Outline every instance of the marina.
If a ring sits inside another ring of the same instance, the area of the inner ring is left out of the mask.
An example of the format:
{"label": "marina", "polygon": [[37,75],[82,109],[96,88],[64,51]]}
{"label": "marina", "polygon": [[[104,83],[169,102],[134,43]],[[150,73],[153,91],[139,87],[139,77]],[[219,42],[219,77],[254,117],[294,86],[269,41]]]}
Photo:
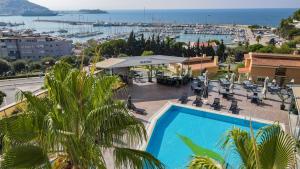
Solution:
{"label": "marina", "polygon": [[[68,13],[57,16],[38,18],[40,17],[5,16],[0,16],[0,29],[25,30],[32,30],[36,33],[44,34],[48,34],[52,36],[61,36],[72,40],[75,42],[84,42],[90,39],[94,39],[99,41],[103,41],[115,38],[127,38],[129,34],[132,30],[138,34],[144,34],[146,38],[152,36],[152,34],[159,35],[161,38],[170,37],[182,42],[196,41],[199,39],[202,41],[213,40],[211,39],[223,40],[227,44],[235,44],[241,42],[245,42],[246,39],[253,39],[252,35],[247,33],[248,29],[246,25],[260,23],[264,25],[275,26],[279,24],[281,18],[293,12],[294,9],[274,9],[264,10],[254,9],[253,14],[249,15],[239,10],[234,10],[234,17],[225,10],[173,10],[165,11],[157,10],[117,11],[110,11],[106,14],[101,15],[91,14]],[[259,20],[251,19],[255,13],[264,13],[268,19],[264,17],[254,17]],[[203,14],[209,12],[209,16]],[[277,14],[271,16],[269,13]],[[226,19],[221,19],[226,15]],[[235,18],[230,21],[229,18]]]}

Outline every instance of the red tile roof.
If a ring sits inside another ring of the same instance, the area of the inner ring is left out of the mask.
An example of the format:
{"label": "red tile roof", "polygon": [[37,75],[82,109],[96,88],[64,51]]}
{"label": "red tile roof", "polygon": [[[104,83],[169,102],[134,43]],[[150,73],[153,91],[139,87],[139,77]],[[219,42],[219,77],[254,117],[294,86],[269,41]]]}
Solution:
{"label": "red tile roof", "polygon": [[[299,67],[300,69],[300,57],[299,55],[295,55],[277,54],[267,54],[257,53],[253,53],[252,56],[252,65],[259,66],[266,66],[277,67],[281,66],[288,67]],[[245,57],[247,57],[246,54]]]}
{"label": "red tile roof", "polygon": [[214,47],[219,46],[214,42],[209,42],[211,43],[205,42],[200,42],[199,44],[196,42],[192,42],[191,45],[192,47],[199,46],[201,47],[202,46],[206,47],[210,46]]}
{"label": "red tile roof", "polygon": [[192,57],[184,61],[183,64],[194,64],[199,63],[203,62],[201,63],[213,62],[212,57],[210,56],[203,57],[201,56],[199,57]]}

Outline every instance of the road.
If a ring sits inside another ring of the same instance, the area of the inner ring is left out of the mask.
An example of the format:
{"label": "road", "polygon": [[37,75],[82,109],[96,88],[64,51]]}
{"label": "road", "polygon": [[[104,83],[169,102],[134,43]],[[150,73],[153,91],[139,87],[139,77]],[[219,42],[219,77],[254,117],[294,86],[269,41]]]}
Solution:
{"label": "road", "polygon": [[39,92],[43,84],[44,80],[44,78],[42,77],[33,77],[31,78],[14,79],[4,80],[0,80],[0,91],[3,91],[7,96],[6,98],[5,96],[4,102],[0,107],[2,107],[15,102],[16,100],[16,95],[20,90],[23,91],[30,91],[34,93]]}

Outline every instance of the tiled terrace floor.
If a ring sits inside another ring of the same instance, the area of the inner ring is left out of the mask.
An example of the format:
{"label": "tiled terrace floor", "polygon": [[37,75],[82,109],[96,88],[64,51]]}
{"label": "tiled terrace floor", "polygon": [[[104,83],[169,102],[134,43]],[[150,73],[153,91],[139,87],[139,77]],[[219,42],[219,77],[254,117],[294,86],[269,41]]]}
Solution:
{"label": "tiled terrace floor", "polygon": [[[147,83],[137,84],[135,83],[127,88],[127,90],[123,97],[125,99],[127,94],[130,94],[136,107],[145,109],[149,113],[145,116],[136,114],[136,117],[142,120],[147,124],[152,116],[160,110],[163,106],[169,102],[174,102],[178,103],[178,99],[184,92],[189,94],[189,102],[186,104],[191,105],[195,99],[195,95],[191,89],[190,84],[179,88],[160,85],[155,83]],[[263,104],[259,106],[250,102],[250,100],[247,100],[247,93],[249,96],[253,94],[246,91],[243,87],[239,85],[235,85],[234,93],[235,93],[234,97],[238,100],[238,105],[240,109],[239,115],[249,117],[249,112],[253,118],[262,119],[270,121],[278,121],[286,125],[286,130],[288,130],[288,111],[284,111],[280,110],[280,106],[281,102],[277,95],[267,94],[267,99],[263,100]],[[232,102],[222,98],[218,91],[220,87],[218,82],[210,82],[208,104],[212,104],[215,97],[221,98],[221,103],[222,107],[221,112],[229,112],[228,110]],[[202,107],[207,109],[211,109],[210,105],[203,105]],[[289,107],[287,103],[285,107]]]}
{"label": "tiled terrace floor", "polygon": [[[150,124],[150,120],[152,116],[153,116],[169,102],[179,103],[178,100],[183,93],[188,93],[189,99],[188,105],[192,105],[192,104],[195,99],[195,95],[191,89],[191,84],[188,85],[177,88],[178,87],[170,87],[153,83],[136,83],[129,86],[123,91],[119,93],[119,97],[126,100],[129,94],[132,96],[132,100],[136,107],[141,108],[146,110],[148,114],[146,116],[137,114],[135,114],[136,117],[144,122],[145,125]],[[235,99],[237,99],[239,108],[241,109],[238,116],[245,116],[249,117],[249,112],[253,118],[266,120],[271,121],[278,121],[284,124],[286,131],[289,131],[288,122],[288,111],[281,111],[280,108],[281,101],[277,95],[267,94],[267,99],[263,101],[263,105],[259,106],[250,102],[250,100],[247,100],[247,93],[249,96],[253,94],[246,91],[243,87],[239,85],[235,85],[234,94],[235,92]],[[208,103],[212,104],[215,97],[221,98],[221,102],[222,108],[220,111],[224,113],[229,113],[228,110],[232,102],[222,98],[222,95],[219,95],[219,87],[220,87],[218,82],[210,82]],[[110,158],[106,161],[109,168],[114,168],[114,161]],[[203,105],[202,107],[206,109],[211,109],[210,105]],[[290,107],[287,104],[286,107]]]}

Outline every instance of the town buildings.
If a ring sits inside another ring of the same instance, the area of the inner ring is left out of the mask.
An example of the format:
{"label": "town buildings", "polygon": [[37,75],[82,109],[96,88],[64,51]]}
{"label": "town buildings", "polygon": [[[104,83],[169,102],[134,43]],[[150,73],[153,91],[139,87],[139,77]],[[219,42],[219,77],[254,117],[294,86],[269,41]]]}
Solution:
{"label": "town buildings", "polygon": [[200,56],[202,57],[193,57],[187,58],[184,62],[180,63],[172,64],[169,65],[169,69],[174,71],[179,70],[183,68],[185,70],[190,70],[193,76],[196,77],[200,75],[202,73],[200,72],[208,71],[208,77],[212,77],[216,74],[217,74],[219,68],[218,63],[218,56],[213,57],[204,55]]}
{"label": "town buildings", "polygon": [[0,34],[0,57],[3,57],[11,59],[26,59],[37,60],[43,57],[50,56],[54,57],[58,57],[72,54],[73,45],[72,41],[57,37],[46,35],[35,34],[29,31],[24,33],[21,32],[3,31]]}

